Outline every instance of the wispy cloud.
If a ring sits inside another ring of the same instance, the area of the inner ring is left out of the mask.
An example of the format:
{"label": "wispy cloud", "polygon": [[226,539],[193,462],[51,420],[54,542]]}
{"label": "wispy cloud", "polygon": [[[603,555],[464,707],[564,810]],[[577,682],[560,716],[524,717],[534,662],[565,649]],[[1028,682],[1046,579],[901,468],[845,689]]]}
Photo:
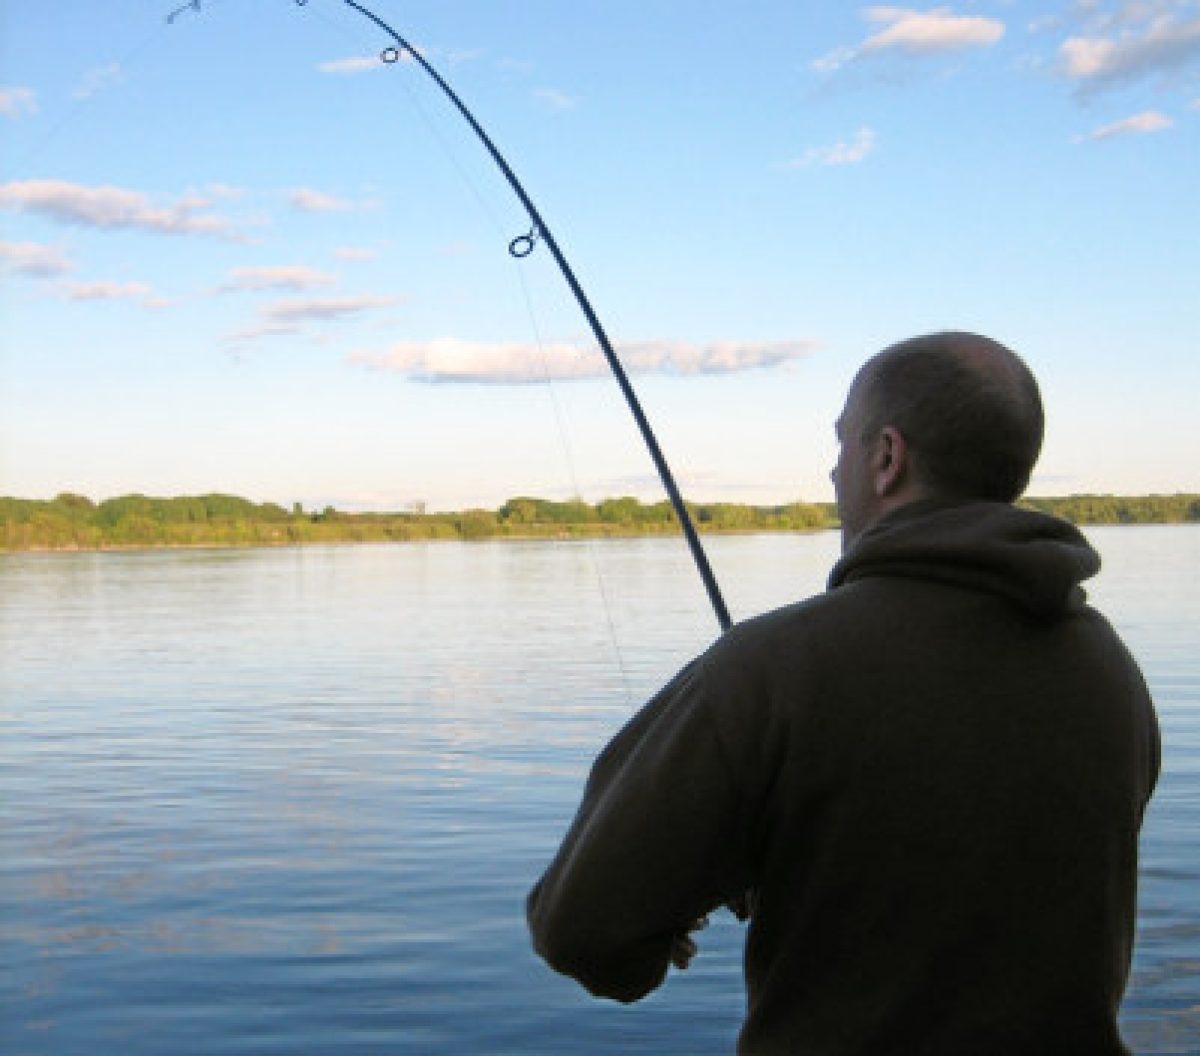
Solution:
{"label": "wispy cloud", "polygon": [[206,193],[213,198],[232,200],[242,199],[246,193],[245,189],[222,183],[213,183],[206,186]]}
{"label": "wispy cloud", "polygon": [[578,97],[572,96],[558,89],[549,87],[535,88],[532,93],[535,99],[543,106],[553,112],[561,112],[575,107],[579,101]]}
{"label": "wispy cloud", "polygon": [[334,276],[305,265],[283,265],[279,266],[251,266],[235,267],[229,270],[226,281],[219,289],[223,291],[258,291],[272,289],[305,290],[333,284],[336,280]]}
{"label": "wispy cloud", "polygon": [[89,283],[72,283],[67,286],[68,295],[70,299],[78,301],[93,300],[102,300],[143,297],[150,295],[151,289],[147,284],[140,282],[129,282],[121,283],[110,281],[98,281]]}
{"label": "wispy cloud", "polygon": [[341,246],[335,248],[334,255],[337,259],[351,261],[364,261],[374,259],[378,254],[378,250],[368,247]]}
{"label": "wispy cloud", "polygon": [[41,215],[57,222],[106,230],[131,229],[158,234],[176,235],[197,234],[231,238],[236,237],[229,220],[209,211],[212,202],[202,196],[189,194],[165,205],[157,204],[145,193],[113,186],[87,186],[59,180],[11,181],[0,186],[0,207]]}
{"label": "wispy cloud", "polygon": [[36,114],[38,110],[36,94],[32,88],[15,86],[0,88],[0,114],[8,118],[14,119],[24,116]]}
{"label": "wispy cloud", "polygon": [[783,164],[787,168],[807,168],[817,166],[835,166],[859,163],[872,153],[876,144],[876,133],[868,127],[862,127],[852,140],[840,141],[828,146],[810,147],[800,156]]}
{"label": "wispy cloud", "polygon": [[1048,14],[1031,19],[1026,25],[1026,29],[1029,34],[1033,35],[1060,30],[1065,22],[1062,14]]}
{"label": "wispy cloud", "polygon": [[865,53],[896,48],[911,54],[929,54],[992,45],[1002,38],[1006,29],[1001,21],[984,17],[955,15],[946,7],[925,12],[893,7],[873,7],[866,10],[866,20],[884,26],[860,45]]}
{"label": "wispy cloud", "polygon": [[289,194],[289,200],[293,208],[306,212],[342,212],[349,211],[355,208],[354,204],[347,200],[324,192],[302,187],[293,189]]}
{"label": "wispy cloud", "polygon": [[267,338],[288,337],[300,336],[301,330],[300,326],[280,324],[263,323],[227,335],[223,338],[227,345],[241,345]]}
{"label": "wispy cloud", "polygon": [[[352,75],[379,69],[385,65],[378,53],[373,55],[354,56],[318,63],[317,68],[319,72],[338,75]],[[411,62],[410,57],[405,52],[404,59]]]}
{"label": "wispy cloud", "polygon": [[398,296],[359,295],[351,297],[299,298],[277,301],[263,308],[255,324],[225,336],[225,343],[237,345],[266,338],[302,335],[306,324],[326,322],[359,315],[403,302],[403,298]]}
{"label": "wispy cloud", "polygon": [[7,270],[37,278],[50,278],[59,276],[73,270],[73,266],[60,248],[37,243],[25,242],[18,243],[0,242],[0,260]]}
{"label": "wispy cloud", "polygon": [[[357,352],[347,357],[352,364],[378,370],[401,373],[416,381],[491,384],[526,384],[548,380],[584,380],[607,376],[608,367],[601,353],[593,348],[569,343],[554,343],[543,346],[520,343],[489,343],[442,338],[427,342],[399,342],[382,352]],[[622,343],[617,352],[629,373],[693,376],[720,374],[777,366],[809,353],[815,346],[808,341],[691,343],[660,341]]]}
{"label": "wispy cloud", "polygon": [[155,294],[152,288],[146,283],[134,281],[126,282],[97,281],[88,283],[69,283],[66,287],[67,296],[73,301],[138,300],[146,307],[155,308],[165,307],[170,303],[167,299]]}
{"label": "wispy cloud", "polygon": [[534,63],[529,60],[513,58],[514,57],[501,57],[495,64],[496,68],[503,73],[510,73],[526,75],[532,72],[534,68]]}
{"label": "wispy cloud", "polygon": [[955,15],[948,6],[926,11],[887,6],[868,7],[862,14],[866,21],[879,27],[858,45],[838,47],[810,64],[818,72],[831,73],[849,64],[878,55],[890,53],[911,57],[920,57],[960,51],[993,45],[1003,37],[1006,27],[999,20],[978,16]]}
{"label": "wispy cloud", "polygon": [[324,321],[358,314],[399,303],[403,298],[394,296],[360,295],[356,297],[343,297],[294,299],[277,302],[267,307],[263,314],[265,320],[277,324],[295,324],[311,321]]}
{"label": "wispy cloud", "polygon": [[[0,241],[0,266],[5,270],[40,279],[57,279],[75,270],[74,264],[59,247],[31,242],[12,243]],[[106,280],[85,282],[79,281],[60,282],[55,285],[55,293],[73,301],[138,300],[146,307],[158,308],[167,306],[170,302],[156,293],[149,284],[138,281],[119,282]]]}
{"label": "wispy cloud", "polygon": [[1068,38],[1059,48],[1059,66],[1062,73],[1076,83],[1081,93],[1086,94],[1149,77],[1165,76],[1200,62],[1200,14],[1188,14],[1185,8],[1195,12],[1196,4],[1184,1],[1172,3],[1127,3],[1118,13],[1097,24],[1098,28],[1088,34]]}
{"label": "wispy cloud", "polygon": [[1152,133],[1164,130],[1173,126],[1172,119],[1156,111],[1145,111],[1132,116],[1100,127],[1085,135],[1076,138],[1076,142],[1093,141],[1100,141],[1123,135]]}
{"label": "wispy cloud", "polygon": [[[384,68],[396,62],[409,63],[414,61],[412,53],[408,50],[393,46],[388,46],[375,53],[350,56],[318,63],[316,69],[322,73],[336,75],[354,75]],[[453,64],[467,61],[476,57],[478,52],[471,50],[461,50],[448,53],[447,61]],[[428,58],[436,53],[437,49],[428,49],[418,45],[413,45],[414,50],[424,58]]]}
{"label": "wispy cloud", "polygon": [[74,98],[80,100],[87,99],[108,88],[124,82],[124,72],[119,63],[112,63],[104,66],[95,68],[87,72],[72,93]]}

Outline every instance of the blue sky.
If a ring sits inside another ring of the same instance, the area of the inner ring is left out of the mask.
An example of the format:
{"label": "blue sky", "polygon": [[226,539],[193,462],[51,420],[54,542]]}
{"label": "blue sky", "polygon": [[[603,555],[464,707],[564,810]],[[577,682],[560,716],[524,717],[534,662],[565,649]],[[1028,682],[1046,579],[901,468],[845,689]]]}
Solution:
{"label": "blue sky", "polygon": [[[464,97],[523,181],[570,260],[627,366],[685,496],[761,503],[830,499],[833,428],[848,382],[865,357],[892,341],[938,328],[975,329],[1012,345],[1040,376],[1050,425],[1032,493],[1200,491],[1200,209],[1200,2],[987,2],[915,8],[787,2],[375,0],[374,11],[408,37]],[[380,63],[387,38],[340,0],[204,0],[195,6],[134,0],[14,0],[0,8],[0,493],[18,495],[234,492],[259,500],[351,509],[492,506],[515,494],[661,497],[650,462],[578,310],[543,246],[519,263],[505,249],[529,225],[516,199],[463,122],[413,62]]]}

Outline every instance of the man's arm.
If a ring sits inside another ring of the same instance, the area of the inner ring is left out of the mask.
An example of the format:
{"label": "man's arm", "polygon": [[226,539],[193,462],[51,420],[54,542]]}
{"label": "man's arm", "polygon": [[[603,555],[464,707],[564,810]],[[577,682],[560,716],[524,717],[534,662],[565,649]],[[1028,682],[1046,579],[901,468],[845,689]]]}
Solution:
{"label": "man's arm", "polygon": [[573,977],[594,994],[628,1002],[641,998],[662,983],[671,962],[683,967],[695,950],[687,936],[711,910],[746,888],[749,870],[740,794],[705,697],[703,660],[684,668],[609,744],[594,764],[578,813],[554,861],[528,897],[527,914],[535,948],[556,970]]}

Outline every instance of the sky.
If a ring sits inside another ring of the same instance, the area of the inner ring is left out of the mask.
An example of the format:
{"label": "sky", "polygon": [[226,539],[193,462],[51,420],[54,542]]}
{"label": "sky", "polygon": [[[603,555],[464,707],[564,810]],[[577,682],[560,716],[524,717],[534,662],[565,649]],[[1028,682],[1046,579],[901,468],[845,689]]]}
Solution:
{"label": "sky", "polygon": [[[621,357],[686,498],[765,504],[832,499],[833,425],[857,367],[890,342],[941,329],[977,330],[1013,347],[1038,375],[1047,409],[1047,438],[1031,494],[1200,492],[1200,0],[989,0],[913,8],[773,0],[720,5],[699,0],[374,0],[366,5],[411,42],[469,105],[540,209]],[[518,260],[507,249],[531,221],[470,129],[412,58],[382,62],[391,38],[343,0],[58,0],[0,0],[0,493],[18,496],[235,493],[259,501],[354,510],[494,508],[513,495],[662,498],[662,491],[630,415],[544,242]]]}

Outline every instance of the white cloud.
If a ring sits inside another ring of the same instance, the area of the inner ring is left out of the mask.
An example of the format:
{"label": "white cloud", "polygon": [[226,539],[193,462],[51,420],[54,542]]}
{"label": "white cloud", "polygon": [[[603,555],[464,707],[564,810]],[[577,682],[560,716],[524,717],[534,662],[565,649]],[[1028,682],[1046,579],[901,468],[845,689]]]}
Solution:
{"label": "white cloud", "polygon": [[264,316],[270,323],[293,324],[308,321],[320,321],[343,317],[399,303],[401,298],[394,296],[364,295],[353,297],[296,299],[277,302],[265,308]]}
{"label": "white cloud", "polygon": [[1070,38],[1059,47],[1064,71],[1069,77],[1084,78],[1093,76],[1102,71],[1110,60],[1115,44],[1111,41],[1099,38]]}
{"label": "white cloud", "polygon": [[242,199],[246,193],[244,189],[221,183],[212,183],[205,188],[210,197],[231,200]]}
{"label": "white cloud", "polygon": [[229,270],[227,281],[219,288],[223,291],[235,290],[252,291],[271,289],[303,290],[333,284],[336,280],[332,275],[304,265],[283,265],[279,266],[255,266],[235,267]]}
{"label": "white cloud", "polygon": [[853,61],[859,56],[859,49],[846,46],[839,46],[826,54],[809,62],[810,68],[819,73],[830,74]]}
{"label": "white cloud", "polygon": [[855,47],[841,46],[812,62],[811,66],[819,72],[830,73],[850,63],[889,51],[913,58],[989,46],[999,41],[1005,33],[1005,25],[998,20],[977,16],[956,15],[947,6],[923,12],[905,8],[877,6],[868,8],[862,13],[865,20],[881,27]]}
{"label": "white cloud", "polygon": [[265,323],[227,335],[224,340],[231,344],[238,344],[270,337],[296,336],[301,332],[298,326]]}
{"label": "white cloud", "polygon": [[64,274],[72,269],[73,265],[57,247],[27,242],[18,243],[0,242],[0,258],[7,270],[38,278],[49,278]]}
{"label": "white cloud", "polygon": [[76,99],[83,100],[90,98],[99,92],[109,87],[114,86],[124,81],[124,73],[119,63],[113,63],[105,66],[92,69],[86,73],[72,94]]}
{"label": "white cloud", "polygon": [[6,117],[15,119],[24,116],[38,113],[38,106],[35,93],[32,89],[25,87],[6,87],[0,89],[0,113]]}
{"label": "white cloud", "polygon": [[543,106],[554,112],[561,112],[573,108],[580,100],[556,88],[544,87],[535,89],[531,93]]}
{"label": "white cloud", "polygon": [[1185,15],[1188,8],[1197,8],[1197,0],[1076,0],[1068,15],[1078,24],[1093,32],[1105,33],[1164,19]]}
{"label": "white cloud", "polygon": [[[379,54],[365,56],[355,56],[319,63],[317,67],[318,71],[330,74],[349,75],[366,72],[382,68],[384,64]],[[406,52],[403,57],[407,61],[412,61]]]}
{"label": "white cloud", "polygon": [[1075,36],[1066,40],[1059,48],[1060,70],[1069,78],[1077,82],[1082,92],[1088,92],[1139,79],[1177,71],[1200,60],[1200,16],[1181,20],[1157,6],[1142,13],[1145,17],[1140,20],[1127,10],[1127,17],[1106,35]]}
{"label": "white cloud", "polygon": [[341,319],[400,303],[404,298],[396,296],[360,295],[351,297],[299,298],[277,301],[264,307],[259,314],[259,322],[246,329],[227,335],[224,340],[231,343],[241,343],[267,337],[300,335],[305,324]]}
{"label": "white cloud", "polygon": [[353,210],[354,206],[351,202],[326,193],[308,188],[294,188],[288,196],[293,208],[307,212],[341,212]]}
{"label": "white cloud", "polygon": [[1127,118],[1102,126],[1083,136],[1077,138],[1076,142],[1089,141],[1100,141],[1122,135],[1152,133],[1170,128],[1174,123],[1170,118],[1156,111],[1145,111]]}
{"label": "white cloud", "polygon": [[41,215],[59,222],[107,230],[134,229],[160,234],[202,234],[234,238],[228,220],[206,211],[211,203],[199,195],[187,195],[168,205],[156,205],[145,193],[112,186],[86,186],[59,180],[11,181],[0,186],[0,207]]}
{"label": "white cloud", "polygon": [[140,300],[145,307],[160,308],[168,305],[169,301],[155,294],[148,284],[135,281],[121,283],[112,281],[98,281],[87,283],[71,283],[66,286],[67,297],[75,301],[116,300]]}
{"label": "white cloud", "polygon": [[[383,68],[396,62],[410,63],[414,61],[412,52],[406,48],[390,45],[373,54],[349,56],[319,63],[316,68],[321,73],[340,75],[353,75]],[[477,53],[473,51],[459,51],[450,53],[448,60],[452,63],[467,61],[475,57]],[[435,52],[415,44],[413,49],[425,59]]]}
{"label": "white cloud", "polygon": [[1026,26],[1027,32],[1034,35],[1046,32],[1053,32],[1062,28],[1064,21],[1063,16],[1058,14],[1037,17],[1028,22]]}
{"label": "white cloud", "polygon": [[[610,371],[602,354],[592,347],[566,343],[538,344],[473,342],[454,338],[442,338],[427,342],[399,342],[380,353],[358,352],[347,357],[353,364],[378,370],[401,373],[417,381],[504,384],[524,384],[552,380],[585,380],[607,376]],[[780,365],[810,352],[814,345],[805,341],[755,342],[717,342],[701,345],[684,342],[648,341],[624,343],[616,350],[628,373],[654,373],[692,376],[728,373]]]}
{"label": "white cloud", "polygon": [[151,293],[151,289],[147,284],[139,282],[118,283],[111,281],[99,281],[88,283],[71,283],[67,288],[70,299],[79,301],[145,297]]}
{"label": "white cloud", "polygon": [[378,254],[378,250],[367,247],[361,247],[344,246],[335,248],[334,255],[337,259],[352,261],[364,261],[374,259]]}
{"label": "white cloud", "polygon": [[833,166],[859,163],[873,152],[876,142],[876,136],[873,130],[863,126],[852,140],[838,142],[828,146],[810,147],[799,157],[784,164],[788,168],[806,168],[816,166]]}
{"label": "white cloud", "polygon": [[872,7],[866,11],[867,20],[885,27],[867,39],[861,46],[864,53],[894,48],[912,54],[925,54],[958,50],[995,44],[1003,37],[1005,30],[1004,24],[996,20],[977,16],[961,16],[952,14],[948,8],[940,8],[925,12],[889,7]]}
{"label": "white cloud", "polygon": [[534,68],[534,63],[529,60],[518,59],[510,57],[502,57],[495,64],[497,69],[502,72],[526,75],[532,72]]}

